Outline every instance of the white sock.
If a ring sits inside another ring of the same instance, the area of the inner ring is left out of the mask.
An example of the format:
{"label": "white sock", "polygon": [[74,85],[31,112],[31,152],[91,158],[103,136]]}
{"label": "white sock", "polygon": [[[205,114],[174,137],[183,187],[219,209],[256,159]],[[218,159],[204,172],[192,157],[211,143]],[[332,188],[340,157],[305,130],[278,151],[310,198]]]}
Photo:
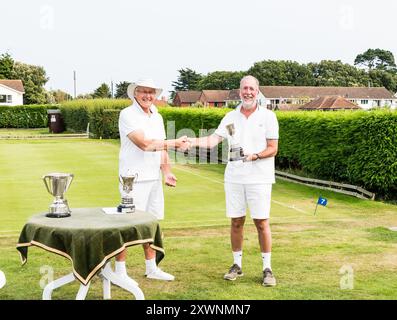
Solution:
{"label": "white sock", "polygon": [[261,255],[262,255],[263,265],[263,270],[266,270],[264,269],[269,268],[271,271],[271,252],[265,253],[266,252],[262,252]]}
{"label": "white sock", "polygon": [[233,250],[233,254],[234,264],[237,264],[241,269],[242,265],[242,251],[238,251],[234,252]]}
{"label": "white sock", "polygon": [[123,274],[127,274],[126,268],[126,264],[125,261],[117,261],[116,259],[115,264],[115,273],[120,274],[120,275]]}
{"label": "white sock", "polygon": [[146,274],[152,273],[152,272],[156,271],[157,267],[156,263],[155,258],[153,258],[149,260],[145,260],[146,268]]}

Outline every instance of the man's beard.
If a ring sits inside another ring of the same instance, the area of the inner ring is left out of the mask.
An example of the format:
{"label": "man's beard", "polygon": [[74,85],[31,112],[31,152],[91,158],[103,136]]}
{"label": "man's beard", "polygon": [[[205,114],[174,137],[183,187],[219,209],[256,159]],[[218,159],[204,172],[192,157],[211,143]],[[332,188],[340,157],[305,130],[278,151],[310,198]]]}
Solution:
{"label": "man's beard", "polygon": [[242,107],[247,110],[249,110],[253,109],[256,105],[256,100],[252,100],[252,102],[245,102],[243,99],[242,103]]}

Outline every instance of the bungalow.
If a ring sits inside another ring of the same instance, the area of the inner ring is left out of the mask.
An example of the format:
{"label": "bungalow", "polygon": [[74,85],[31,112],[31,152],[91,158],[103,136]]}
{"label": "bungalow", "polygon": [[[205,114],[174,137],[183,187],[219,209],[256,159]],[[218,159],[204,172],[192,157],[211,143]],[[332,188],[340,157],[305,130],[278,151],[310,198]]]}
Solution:
{"label": "bungalow", "polygon": [[394,109],[397,107],[397,98],[384,87],[320,87],[298,86],[260,86],[260,90],[266,99],[267,108],[275,110],[280,109],[280,110],[285,109],[284,105],[296,106],[300,106],[306,103],[314,100],[320,97],[329,96],[340,96],[359,106],[361,108],[367,110],[376,107],[382,107],[389,106]]}
{"label": "bungalow", "polygon": [[23,105],[23,94],[25,93],[22,81],[20,80],[2,80],[4,79],[0,80],[0,105],[10,106]]}
{"label": "bungalow", "polygon": [[173,100],[173,105],[183,107],[187,106],[191,106],[197,103],[199,100],[201,93],[201,91],[177,91]]}
{"label": "bungalow", "polygon": [[203,105],[207,107],[222,107],[226,106],[226,100],[228,99],[229,95],[229,90],[202,90],[199,100],[199,102]]}

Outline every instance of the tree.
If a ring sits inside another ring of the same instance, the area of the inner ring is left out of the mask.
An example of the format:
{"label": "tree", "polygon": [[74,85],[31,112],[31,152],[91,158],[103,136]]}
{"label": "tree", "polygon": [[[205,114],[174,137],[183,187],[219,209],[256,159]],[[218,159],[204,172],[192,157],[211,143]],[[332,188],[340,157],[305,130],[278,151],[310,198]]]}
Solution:
{"label": "tree", "polygon": [[354,65],[359,65],[367,67],[370,70],[375,69],[396,71],[396,65],[394,57],[392,52],[385,50],[379,49],[369,49],[363,53],[358,55],[357,56],[354,62]]}
{"label": "tree", "polygon": [[198,89],[203,90],[228,90],[235,89],[239,88],[241,79],[245,74],[245,72],[241,72],[219,71],[214,71],[216,72],[209,73],[200,80],[198,84]]}
{"label": "tree", "polygon": [[397,74],[394,74],[386,71],[380,70],[372,70],[367,73],[371,82],[371,86],[382,86],[394,93],[397,91]]}
{"label": "tree", "polygon": [[314,85],[314,79],[310,70],[307,65],[302,65],[297,62],[293,61],[287,61],[266,60],[257,62],[246,72],[249,74],[257,78],[261,85],[288,86],[307,86]]}
{"label": "tree", "polygon": [[116,91],[115,98],[128,98],[127,91],[128,85],[129,87],[130,82],[125,81],[119,82],[121,83],[116,84]]}
{"label": "tree", "polygon": [[93,96],[95,98],[111,98],[111,94],[109,86],[105,83],[103,83],[94,91]]}
{"label": "tree", "polygon": [[47,99],[49,103],[59,103],[73,99],[71,95],[63,91],[58,89],[59,90],[52,90],[48,92],[48,97]]}
{"label": "tree", "polygon": [[24,86],[25,92],[23,99],[24,99],[24,104],[43,104],[47,102],[47,95],[44,86],[49,79],[46,75],[46,73],[43,67],[21,63],[22,62],[15,62],[11,74],[11,79],[18,79],[22,80]]}
{"label": "tree", "polygon": [[344,86],[348,87],[359,86],[367,86],[369,78],[367,73],[363,70],[361,70],[351,65],[342,63],[340,60],[335,61],[329,60],[323,60],[319,63],[309,63],[308,66],[313,76],[315,86]]}
{"label": "tree", "polygon": [[193,70],[186,68],[187,69],[182,69],[178,70],[179,73],[178,80],[171,83],[174,88],[176,92],[177,91],[198,90],[198,86],[199,82],[203,77],[201,74],[197,73]]}
{"label": "tree", "polygon": [[11,79],[12,75],[13,65],[14,67],[14,61],[11,56],[10,54],[6,53],[1,55],[0,56],[0,79]]}

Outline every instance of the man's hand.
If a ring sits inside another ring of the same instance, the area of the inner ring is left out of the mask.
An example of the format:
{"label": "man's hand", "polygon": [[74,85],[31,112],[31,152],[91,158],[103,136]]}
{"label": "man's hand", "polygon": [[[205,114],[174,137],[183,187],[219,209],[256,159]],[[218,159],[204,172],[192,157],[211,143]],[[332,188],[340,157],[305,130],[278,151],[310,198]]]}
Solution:
{"label": "man's hand", "polygon": [[188,137],[187,136],[183,136],[178,139],[175,139],[178,141],[176,145],[178,150],[178,151],[185,152],[189,150],[191,146],[191,144]]}
{"label": "man's hand", "polygon": [[245,162],[254,161],[258,160],[258,158],[257,154],[249,154],[245,155],[245,156],[243,160]]}
{"label": "man's hand", "polygon": [[176,183],[177,179],[173,173],[170,172],[164,175],[165,179],[165,185],[172,187],[175,187],[176,185]]}

